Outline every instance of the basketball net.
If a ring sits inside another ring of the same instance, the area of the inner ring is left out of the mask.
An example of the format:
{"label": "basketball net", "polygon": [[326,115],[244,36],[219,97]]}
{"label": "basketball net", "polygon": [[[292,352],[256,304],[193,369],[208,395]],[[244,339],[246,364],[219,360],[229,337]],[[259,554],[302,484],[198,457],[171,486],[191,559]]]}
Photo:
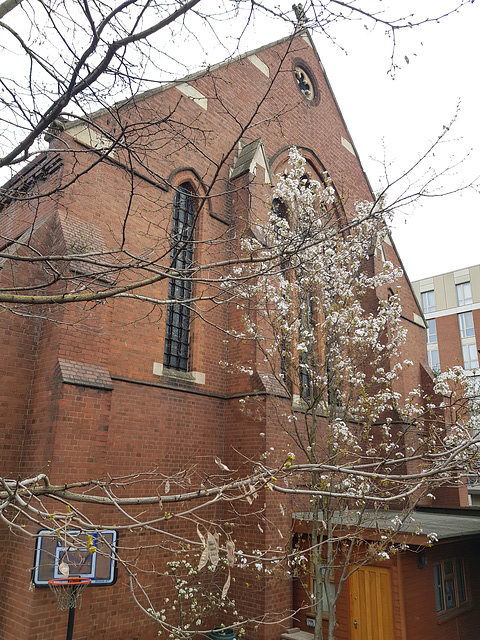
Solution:
{"label": "basketball net", "polygon": [[81,605],[81,597],[85,589],[91,582],[89,578],[71,577],[69,578],[53,579],[48,582],[50,589],[54,593],[57,600],[57,607],[59,610],[63,610],[79,608]]}

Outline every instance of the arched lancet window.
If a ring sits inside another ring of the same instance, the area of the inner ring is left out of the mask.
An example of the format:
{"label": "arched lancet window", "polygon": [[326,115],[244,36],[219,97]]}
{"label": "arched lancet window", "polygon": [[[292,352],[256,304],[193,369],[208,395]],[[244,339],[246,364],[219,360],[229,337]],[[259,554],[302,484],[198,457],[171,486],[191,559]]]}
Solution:
{"label": "arched lancet window", "polygon": [[[309,400],[313,392],[310,372],[314,368],[315,358],[315,353],[313,352],[312,345],[307,342],[308,346],[307,351],[301,351],[299,355],[299,387],[300,395],[304,400]],[[311,333],[313,327],[314,307],[314,300],[311,292],[303,292],[301,296],[299,308],[300,317],[299,338],[299,342],[303,342],[303,337],[305,333]]]}
{"label": "arched lancet window", "polygon": [[188,273],[193,261],[194,242],[193,244],[195,215],[194,197],[189,183],[184,183],[177,190],[174,200],[171,239],[171,267],[184,275],[182,278],[170,278],[168,294],[169,299],[177,302],[170,302],[167,307],[164,355],[164,366],[181,371],[187,371],[189,366],[189,346],[191,309],[188,301],[192,294],[192,283]]}

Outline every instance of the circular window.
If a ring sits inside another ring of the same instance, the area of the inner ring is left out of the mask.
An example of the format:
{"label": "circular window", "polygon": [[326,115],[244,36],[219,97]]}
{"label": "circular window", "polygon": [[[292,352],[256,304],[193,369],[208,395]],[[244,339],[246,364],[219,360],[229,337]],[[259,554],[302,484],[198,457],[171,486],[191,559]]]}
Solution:
{"label": "circular window", "polygon": [[317,83],[313,73],[305,62],[299,59],[294,61],[293,69],[295,80],[299,90],[308,102],[313,105],[317,105],[319,102],[319,92]]}
{"label": "circular window", "polygon": [[315,98],[313,84],[307,72],[302,68],[297,66],[294,71],[298,87],[301,92],[309,101],[313,100]]}

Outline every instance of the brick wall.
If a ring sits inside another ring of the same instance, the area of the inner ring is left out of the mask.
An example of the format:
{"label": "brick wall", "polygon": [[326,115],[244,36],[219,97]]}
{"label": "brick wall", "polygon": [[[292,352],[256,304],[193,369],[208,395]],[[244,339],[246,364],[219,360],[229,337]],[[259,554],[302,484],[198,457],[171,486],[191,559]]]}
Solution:
{"label": "brick wall", "polygon": [[[261,362],[253,346],[228,339],[220,329],[238,325],[240,313],[235,304],[213,305],[207,301],[198,303],[199,315],[192,320],[192,370],[205,374],[205,385],[154,373],[154,363],[162,363],[165,328],[165,307],[126,298],[107,302],[44,307],[38,318],[4,313],[0,318],[2,409],[0,418],[4,439],[0,455],[1,467],[14,478],[44,472],[55,482],[124,475],[158,469],[167,477],[190,468],[194,484],[220,472],[213,459],[217,456],[238,473],[248,473],[261,454],[273,447],[273,456],[287,447],[287,437],[278,429],[278,400],[260,368],[254,376],[227,373],[219,362]],[[159,267],[169,260],[173,188],[189,180],[203,199],[197,225],[195,259],[202,262],[221,262],[239,248],[235,239],[252,217],[268,210],[270,191],[261,174],[245,174],[230,184],[228,171],[237,152],[240,137],[246,143],[261,137],[274,172],[283,169],[289,145],[301,147],[318,173],[327,167],[349,216],[356,200],[371,197],[358,160],[341,141],[350,139],[312,48],[302,37],[256,52],[270,70],[269,79],[247,58],[209,72],[191,82],[209,99],[207,111],[172,87],[124,105],[114,114],[100,116],[105,127],[150,122],[137,131],[131,128],[138,150],[133,181],[122,163],[126,159],[120,149],[112,162],[99,163],[54,199],[41,199],[37,212],[12,202],[0,213],[12,236],[40,219],[46,222],[32,232],[37,246],[51,252],[114,250],[121,243],[131,256],[153,250]],[[1,529],[1,606],[3,611],[0,636],[6,640],[57,640],[65,636],[66,614],[57,613],[49,590],[29,590],[29,574],[33,561],[33,541]],[[132,601],[126,573],[120,568],[116,585],[88,590],[74,630],[77,640],[149,640],[155,638],[157,629]],[[291,536],[291,503],[267,492],[258,496],[251,508],[247,503],[235,504],[237,545],[252,550],[285,546]],[[236,571],[232,592],[245,617],[290,613],[293,606],[291,580]],[[167,550],[148,548],[158,540],[145,534],[145,552],[128,554],[125,549],[138,546],[138,535],[128,533],[127,521],[111,510],[84,507],[85,516],[122,528],[121,546],[141,571],[149,567],[148,581],[158,604],[170,588],[164,573]],[[402,294],[410,335],[406,356],[415,361],[426,359],[424,331],[413,322],[416,307],[407,282],[402,280]],[[78,142],[67,140],[72,153],[62,155],[63,168],[38,187],[46,193],[53,180],[69,181],[74,174],[87,169],[91,159]],[[292,72],[293,60],[300,57],[315,71],[320,93],[319,105],[313,106],[300,94]],[[249,625],[248,638],[266,640],[278,637],[282,627]],[[1,282],[46,278],[44,272],[27,272],[20,266],[14,274],[5,270],[0,275]],[[221,503],[205,513],[213,522],[233,518],[233,511]],[[141,291],[144,296],[167,298],[167,278]],[[420,378],[419,367],[410,368],[401,383],[406,388]],[[172,531],[196,534],[172,518]],[[241,396],[248,397],[251,413],[240,411]],[[82,265],[62,264],[65,272],[74,267],[81,281]],[[99,276],[91,286],[100,288],[112,283]],[[117,264],[119,270],[128,263],[125,253]],[[256,124],[242,133],[238,123]],[[171,123],[164,124],[161,117],[172,112]],[[227,164],[218,168],[220,156],[229,157]],[[345,603],[339,605],[339,616],[347,612]],[[214,279],[220,271],[213,267],[209,272]],[[36,523],[25,523],[35,533]],[[398,260],[390,247],[389,258]],[[151,515],[158,518],[158,505]]]}

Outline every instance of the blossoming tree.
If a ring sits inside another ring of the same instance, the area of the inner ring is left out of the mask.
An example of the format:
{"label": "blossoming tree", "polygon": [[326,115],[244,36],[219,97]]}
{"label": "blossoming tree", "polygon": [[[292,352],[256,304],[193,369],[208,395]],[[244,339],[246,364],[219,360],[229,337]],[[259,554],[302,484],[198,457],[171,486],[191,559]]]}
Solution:
{"label": "blossoming tree", "polygon": [[[311,522],[310,540],[292,554],[293,561],[304,563],[303,572],[311,572],[311,580],[305,583],[315,612],[315,640],[323,639],[322,614],[328,612],[328,640],[335,638],[336,604],[346,579],[363,563],[385,559],[397,548],[396,536],[406,515],[424,498],[432,499],[436,487],[446,482],[454,482],[474,464],[477,452],[468,416],[454,410],[462,396],[465,380],[462,369],[442,374],[425,389],[412,389],[407,396],[404,391],[405,369],[414,364],[401,357],[407,333],[402,316],[400,293],[395,284],[403,273],[384,257],[381,249],[388,232],[388,212],[367,202],[355,203],[355,216],[346,220],[340,200],[326,174],[323,181],[311,179],[306,162],[296,149],[291,149],[288,170],[278,177],[268,221],[258,220],[255,233],[242,243],[249,255],[262,255],[264,260],[238,270],[235,289],[239,307],[243,308],[243,327],[234,337],[253,343],[251,371],[262,371],[274,381],[277,389],[275,407],[278,423],[288,438],[282,473],[271,479],[270,488],[291,497],[293,508]],[[396,513],[383,521],[381,541],[366,545],[363,533],[389,508]],[[244,411],[252,409],[255,399],[244,402]],[[243,362],[236,365],[244,372],[249,368]]]}

